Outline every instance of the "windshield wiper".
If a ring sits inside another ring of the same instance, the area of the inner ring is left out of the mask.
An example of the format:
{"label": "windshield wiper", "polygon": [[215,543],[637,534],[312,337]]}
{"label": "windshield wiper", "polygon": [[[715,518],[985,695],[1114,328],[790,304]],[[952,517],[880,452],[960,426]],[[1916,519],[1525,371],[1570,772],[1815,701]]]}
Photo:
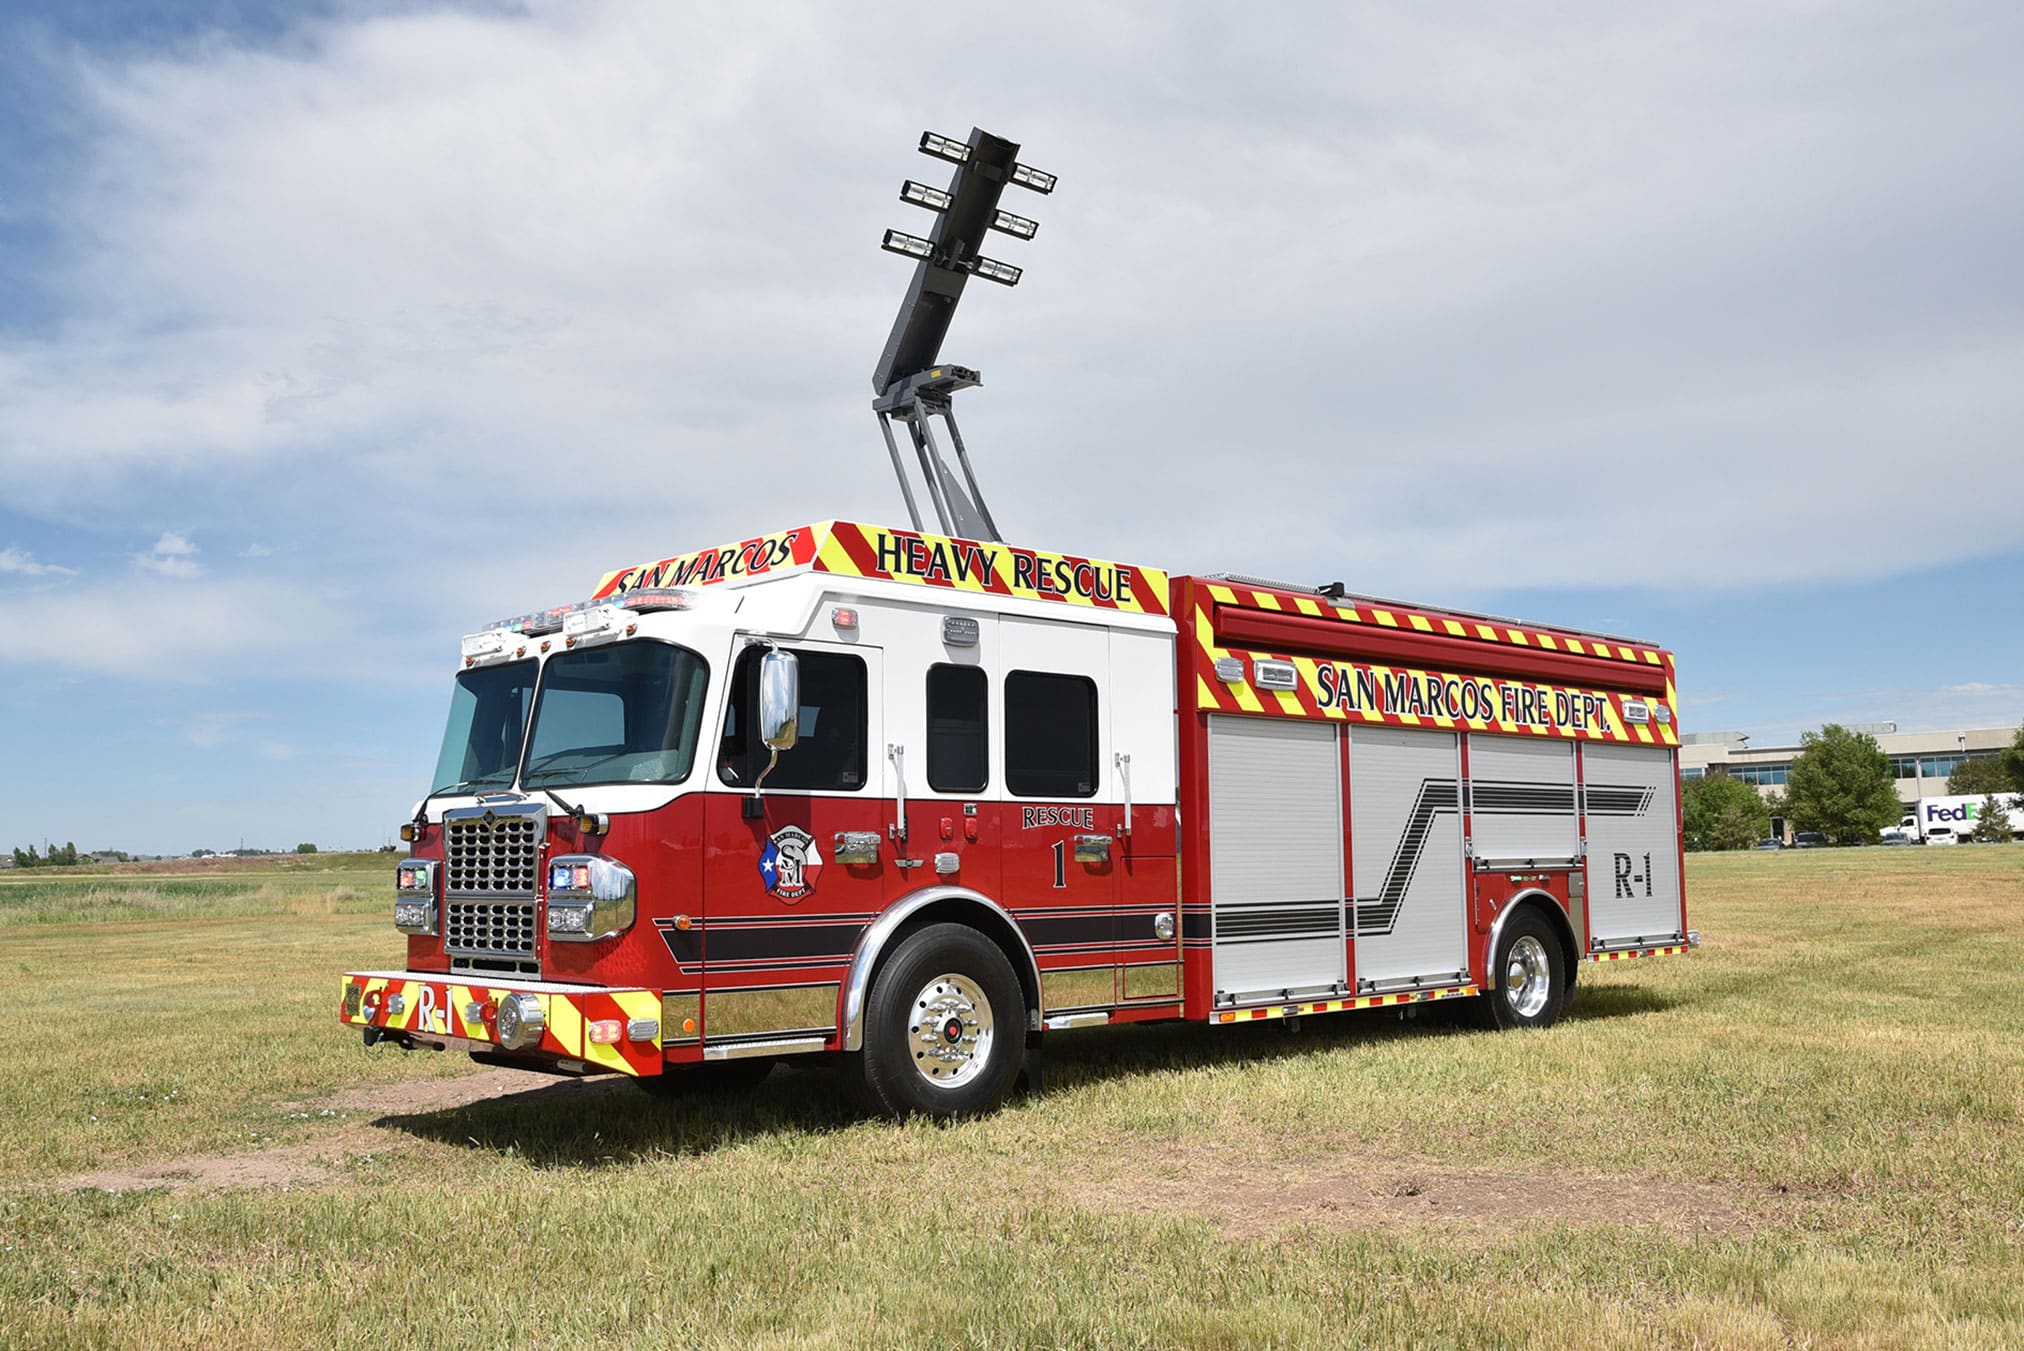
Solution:
{"label": "windshield wiper", "polygon": [[551,789],[542,784],[540,790],[564,810],[564,812],[573,818],[580,818],[585,814],[580,807],[574,807]]}
{"label": "windshield wiper", "polygon": [[496,777],[497,771],[491,774],[485,774],[434,789],[420,801],[413,823],[418,831],[427,825],[427,805],[433,798],[454,793],[461,790],[480,787]]}

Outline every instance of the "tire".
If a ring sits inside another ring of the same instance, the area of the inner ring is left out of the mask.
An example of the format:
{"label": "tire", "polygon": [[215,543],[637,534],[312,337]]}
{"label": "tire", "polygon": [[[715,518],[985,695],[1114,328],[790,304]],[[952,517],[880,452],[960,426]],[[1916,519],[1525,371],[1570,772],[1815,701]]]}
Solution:
{"label": "tire", "polygon": [[1010,1093],[1023,1060],[1027,1010],[1018,979],[1000,948],[973,928],[943,922],[924,927],[906,937],[879,972],[866,1009],[863,1048],[845,1067],[852,1098],[897,1119],[918,1115],[939,1119],[985,1114],[997,1109]]}
{"label": "tire", "polygon": [[749,1089],[764,1081],[774,1067],[772,1058],[755,1058],[667,1065],[660,1076],[642,1076],[635,1081],[642,1090],[654,1097],[668,1098]]}
{"label": "tire", "polygon": [[1498,986],[1483,995],[1483,1022],[1495,1030],[1552,1026],[1570,1001],[1571,988],[1565,952],[1554,926],[1535,908],[1527,907],[1509,920],[1491,960]]}

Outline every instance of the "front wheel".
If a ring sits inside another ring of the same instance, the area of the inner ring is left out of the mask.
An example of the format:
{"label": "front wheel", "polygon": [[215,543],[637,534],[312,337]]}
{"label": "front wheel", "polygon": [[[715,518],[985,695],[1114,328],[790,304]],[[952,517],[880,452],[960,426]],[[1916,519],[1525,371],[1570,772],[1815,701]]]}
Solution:
{"label": "front wheel", "polygon": [[1001,950],[976,930],[958,923],[929,924],[906,938],[879,973],[866,1010],[863,1047],[848,1071],[857,1077],[862,1101],[895,1117],[921,1115],[940,1119],[995,1111],[1010,1092],[1023,1058],[1026,1010],[1017,977]]}
{"label": "front wheel", "polygon": [[1569,986],[1564,948],[1549,922],[1535,910],[1528,909],[1511,918],[1492,956],[1492,969],[1497,973],[1498,987],[1484,995],[1486,1024],[1494,1029],[1543,1028],[1555,1022],[1568,1002]]}

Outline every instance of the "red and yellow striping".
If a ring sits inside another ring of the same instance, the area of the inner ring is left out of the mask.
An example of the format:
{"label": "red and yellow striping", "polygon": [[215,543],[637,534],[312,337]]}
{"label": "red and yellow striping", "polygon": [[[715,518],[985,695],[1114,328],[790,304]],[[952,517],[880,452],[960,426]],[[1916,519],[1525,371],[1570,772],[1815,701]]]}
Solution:
{"label": "red and yellow striping", "polygon": [[1480,994],[1479,986],[1467,985],[1343,999],[1290,1003],[1235,1010],[1220,1010],[1211,1014],[1210,1021],[1218,1025],[1311,1014],[1377,1008]]}
{"label": "red and yellow striping", "polygon": [[[1671,657],[1661,650],[1431,615],[1326,601],[1322,598],[1211,583],[1200,591],[1190,625],[1197,652],[1196,703],[1197,710],[1567,737],[1634,744],[1678,745],[1674,723],[1630,722],[1624,715],[1624,693],[1525,680],[1514,687],[1535,694],[1546,707],[1564,698],[1593,713],[1584,726],[1570,727],[1500,716],[1458,716],[1350,704],[1330,697],[1323,681],[1348,671],[1369,672],[1378,683],[1397,683],[1424,691],[1434,684],[1452,688],[1471,677],[1440,671],[1351,660],[1327,661],[1301,655],[1219,646],[1211,606],[1218,605],[1297,613],[1336,621],[1518,645],[1658,667],[1665,672],[1665,702],[1672,709],[1675,697]],[[1213,677],[1214,664],[1220,658],[1237,658],[1249,673],[1260,660],[1286,662],[1298,673],[1297,687],[1291,690],[1260,690],[1247,681],[1226,682]],[[1492,684],[1489,714],[1509,713],[1497,685]]]}
{"label": "red and yellow striping", "polygon": [[1597,952],[1590,955],[1590,959],[1597,962],[1625,960],[1635,958],[1686,954],[1690,949],[1690,945],[1683,944],[1652,948]]}
{"label": "red and yellow striping", "polygon": [[[538,1053],[583,1061],[588,1066],[636,1076],[660,1074],[663,1062],[659,1030],[660,995],[644,989],[562,990],[540,986],[495,986],[413,978],[400,973],[350,973],[341,978],[339,1019],[350,1025],[497,1044],[496,1019],[499,997],[511,993],[530,993],[542,1004],[544,1025]],[[623,1035],[613,1042],[593,1041],[586,1031],[591,1024],[616,1020],[624,1027],[641,1018],[654,1020],[657,1033],[649,1040],[634,1041]]]}
{"label": "red and yellow striping", "polygon": [[1169,579],[1164,571],[1091,558],[842,521],[826,521],[610,572],[602,576],[593,598],[602,599],[645,587],[686,587],[733,583],[799,570],[944,588],[951,590],[1157,616],[1167,614]]}

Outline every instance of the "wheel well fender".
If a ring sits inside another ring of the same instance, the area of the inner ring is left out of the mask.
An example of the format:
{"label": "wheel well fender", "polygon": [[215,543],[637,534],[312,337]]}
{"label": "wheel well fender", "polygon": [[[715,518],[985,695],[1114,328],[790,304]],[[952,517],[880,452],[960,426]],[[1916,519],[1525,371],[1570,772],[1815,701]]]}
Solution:
{"label": "wheel well fender", "polygon": [[1485,949],[1486,989],[1498,989],[1501,983],[1501,973],[1497,967],[1496,955],[1507,925],[1514,915],[1524,911],[1537,911],[1545,915],[1550,926],[1559,938],[1565,959],[1566,978],[1570,987],[1574,984],[1580,956],[1579,945],[1566,911],[1550,892],[1534,888],[1514,895],[1493,924]]}
{"label": "wheel well fender", "polygon": [[1040,1004],[1039,968],[1032,947],[1011,915],[995,902],[978,892],[957,886],[939,885],[920,889],[886,908],[860,937],[841,994],[842,1050],[862,1050],[864,1014],[870,990],[882,963],[906,933],[931,923],[950,922],[968,925],[994,942],[1003,952],[1018,978],[1026,1008],[1027,1030],[1037,1030]]}

